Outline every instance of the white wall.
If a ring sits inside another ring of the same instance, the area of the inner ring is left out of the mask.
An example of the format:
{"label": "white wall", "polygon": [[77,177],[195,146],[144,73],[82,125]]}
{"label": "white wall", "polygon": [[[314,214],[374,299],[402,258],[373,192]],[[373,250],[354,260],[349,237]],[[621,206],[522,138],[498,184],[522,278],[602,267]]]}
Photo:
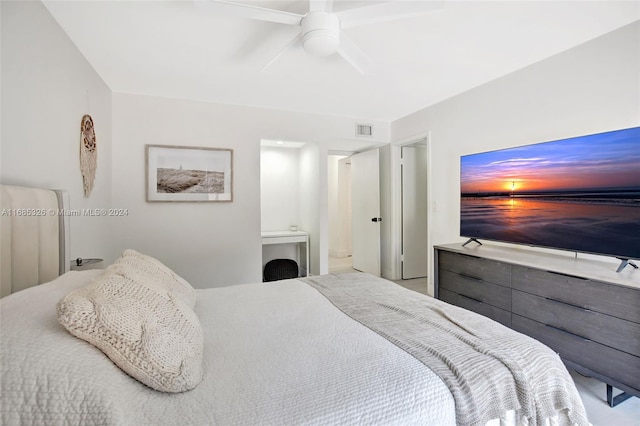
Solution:
{"label": "white wall", "polygon": [[350,157],[346,157],[338,161],[338,180],[340,188],[338,196],[337,205],[340,215],[338,219],[338,229],[339,233],[338,242],[338,257],[352,256],[352,199],[351,176],[351,161]]}
{"label": "white wall", "polygon": [[328,223],[329,237],[328,241],[329,247],[329,257],[338,257],[338,242],[339,238],[338,225],[339,214],[338,207],[339,185],[339,178],[338,173],[339,161],[345,156],[329,155],[327,162],[328,192]]}
{"label": "white wall", "polygon": [[[461,241],[459,234],[459,155],[618,129],[639,126],[640,119],[640,23],[636,22],[611,33],[408,116],[392,123],[392,140],[399,140],[430,131],[431,135],[430,183],[431,244],[437,244]],[[431,246],[429,250],[430,257],[434,254]],[[430,277],[430,292],[433,284]]]}
{"label": "white wall", "polygon": [[[63,189],[69,192],[72,209],[93,209],[114,207],[111,201],[111,152],[112,138],[111,91],[53,19],[42,3],[33,1],[14,2],[1,1],[1,103],[2,123],[0,153],[0,181],[4,184]],[[99,257],[111,260],[112,251],[109,245],[110,221],[108,217],[85,217],[70,217],[70,253],[72,257]],[[90,114],[94,119],[98,150],[95,186],[89,198],[84,198],[79,160],[81,119],[84,114]]]}
{"label": "white wall", "polygon": [[261,201],[261,231],[274,231],[289,230],[290,226],[298,225],[299,221],[299,152],[299,148],[285,148],[262,146],[260,159],[261,165],[260,169]]}
{"label": "white wall", "polygon": [[300,148],[300,170],[298,182],[300,190],[299,194],[300,200],[299,208],[300,228],[310,233],[310,272],[315,275],[328,273],[328,195],[327,160],[328,156],[326,148],[317,144],[307,144]]}
{"label": "white wall", "polygon": [[[196,286],[201,288],[260,281],[262,276],[260,181],[260,139],[310,141],[300,151],[299,188],[318,188],[300,193],[299,227],[319,236],[311,240],[312,272],[317,273],[328,270],[327,247],[327,212],[326,144],[331,141],[350,138],[353,132],[354,119],[326,116],[126,94],[114,93],[113,98],[113,205],[129,209],[131,215],[116,222],[113,236],[116,252],[130,247],[157,257]],[[234,150],[234,198],[232,203],[149,203],[145,201],[145,144],[176,145],[230,148]],[[382,122],[377,128],[385,128]]]}

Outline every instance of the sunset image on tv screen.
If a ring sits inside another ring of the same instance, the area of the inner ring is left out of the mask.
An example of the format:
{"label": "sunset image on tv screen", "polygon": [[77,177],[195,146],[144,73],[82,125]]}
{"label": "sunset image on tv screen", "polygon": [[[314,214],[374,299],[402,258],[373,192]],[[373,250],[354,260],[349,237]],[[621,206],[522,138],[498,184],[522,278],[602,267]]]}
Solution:
{"label": "sunset image on tv screen", "polygon": [[465,156],[461,157],[461,236],[480,238],[617,256],[623,258],[640,258],[640,127],[627,129]]}

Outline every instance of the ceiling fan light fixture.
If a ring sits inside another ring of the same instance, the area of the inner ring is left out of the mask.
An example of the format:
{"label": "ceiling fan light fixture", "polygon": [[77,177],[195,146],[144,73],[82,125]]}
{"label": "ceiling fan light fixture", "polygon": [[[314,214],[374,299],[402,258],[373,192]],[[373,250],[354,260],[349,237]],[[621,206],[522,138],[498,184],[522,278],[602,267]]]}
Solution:
{"label": "ceiling fan light fixture", "polygon": [[340,44],[340,24],[339,20],[335,15],[321,11],[315,11],[307,14],[301,22],[302,30],[302,43],[306,52],[315,56],[328,56],[336,52]]}
{"label": "ceiling fan light fixture", "polygon": [[322,31],[314,31],[313,33],[307,34],[303,37],[303,45],[306,52],[312,55],[321,57],[330,55],[336,52],[339,46],[339,38],[331,34],[326,34]]}
{"label": "ceiling fan light fixture", "polygon": [[358,71],[362,74],[371,69],[371,61],[367,57],[343,30],[369,24],[417,16],[434,9],[443,1],[432,0],[428,1],[377,0],[361,7],[353,7],[332,13],[335,0],[308,0],[309,6],[307,14],[296,13],[226,0],[193,0],[197,5],[206,4],[213,12],[231,16],[286,25],[299,28],[300,32],[263,67],[263,71],[286,52],[298,48],[302,45],[306,53],[316,56],[329,56],[336,53]]}

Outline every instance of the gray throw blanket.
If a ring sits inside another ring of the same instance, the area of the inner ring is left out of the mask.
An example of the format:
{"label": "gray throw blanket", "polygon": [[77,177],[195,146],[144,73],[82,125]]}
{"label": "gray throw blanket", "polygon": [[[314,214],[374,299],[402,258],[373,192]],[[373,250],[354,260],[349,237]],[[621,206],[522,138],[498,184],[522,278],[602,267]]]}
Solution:
{"label": "gray throw blanket", "polygon": [[571,377],[557,354],[537,341],[482,316],[401,287],[384,279],[361,273],[346,273],[304,278],[304,282],[316,289],[344,313],[385,338],[416,358],[437,374],[450,390],[455,400],[457,425],[485,425],[489,420],[503,418],[507,410],[515,410],[521,423],[525,425],[539,425],[556,416],[559,424],[589,425],[585,410]]}

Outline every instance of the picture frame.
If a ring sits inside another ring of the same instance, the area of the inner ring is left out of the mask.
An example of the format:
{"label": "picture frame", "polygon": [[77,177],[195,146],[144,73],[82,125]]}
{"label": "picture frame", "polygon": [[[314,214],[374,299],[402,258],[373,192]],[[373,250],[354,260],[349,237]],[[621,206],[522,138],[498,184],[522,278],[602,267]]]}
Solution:
{"label": "picture frame", "polygon": [[146,145],[146,201],[151,202],[229,202],[233,201],[233,149],[184,146],[160,145]]}

